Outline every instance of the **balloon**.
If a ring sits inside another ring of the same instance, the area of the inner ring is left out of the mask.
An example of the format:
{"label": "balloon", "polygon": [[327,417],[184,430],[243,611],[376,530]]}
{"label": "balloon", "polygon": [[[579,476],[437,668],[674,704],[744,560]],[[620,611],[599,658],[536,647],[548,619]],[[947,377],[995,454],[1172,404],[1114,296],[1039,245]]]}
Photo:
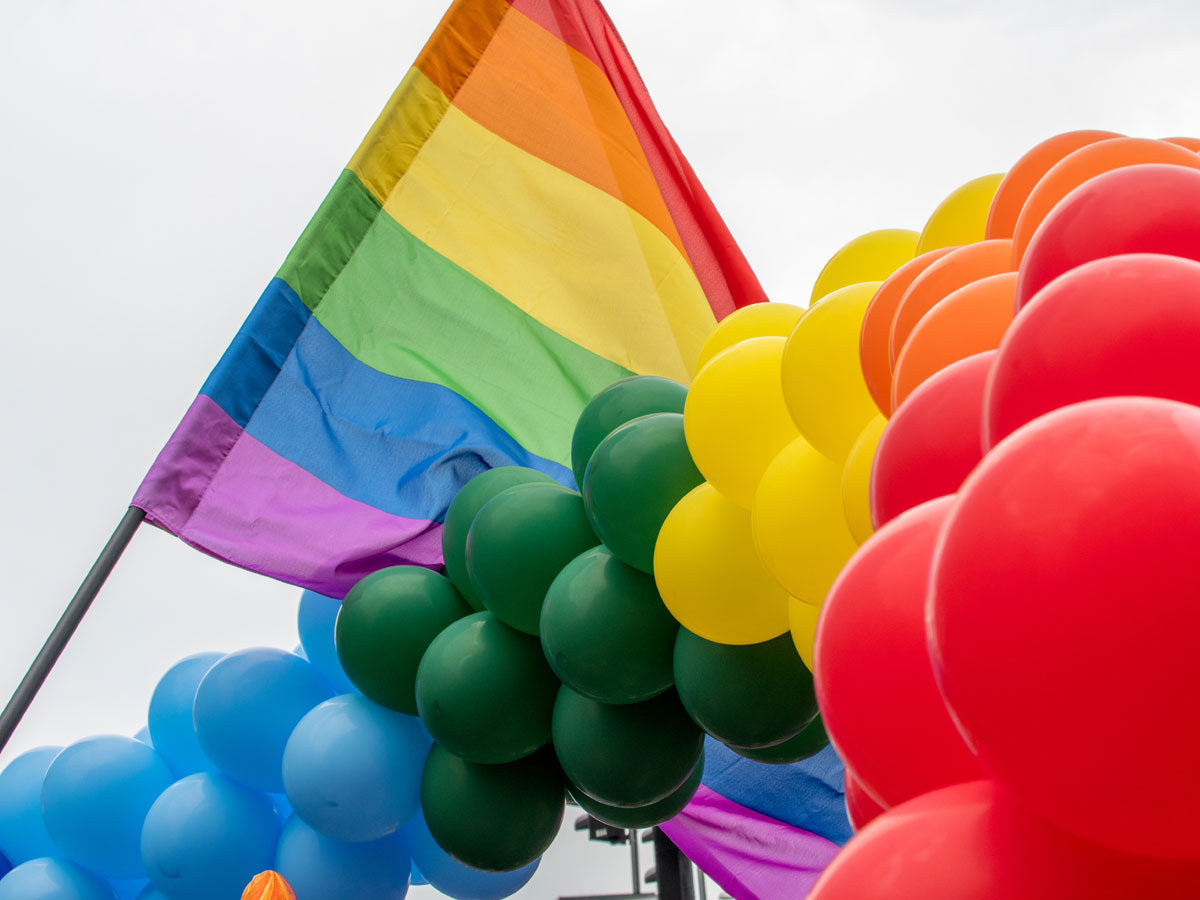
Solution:
{"label": "balloon", "polygon": [[294,892],[291,887],[283,877],[273,870],[267,870],[254,877],[243,893],[241,900],[296,900]]}
{"label": "balloon", "polygon": [[1072,152],[1055,164],[1038,182],[1022,209],[1013,232],[1013,266],[1021,264],[1035,232],[1059,202],[1075,189],[1097,175],[1127,166],[1151,163],[1158,163],[1200,168],[1200,158],[1194,152],[1167,142],[1140,138],[1120,137],[1090,144]]}
{"label": "balloon", "polygon": [[141,834],[141,856],[148,876],[157,889],[173,900],[208,900],[215,897],[238,897],[252,876],[272,866],[281,826],[273,801],[263,793],[245,787],[217,773],[206,772],[185,777],[165,790],[150,807]]}
{"label": "balloon", "polygon": [[850,769],[846,768],[844,775],[844,791],[848,817],[855,832],[860,831],[868,824],[884,812],[886,808],[869,795]]}
{"label": "balloon", "polygon": [[310,709],[332,696],[330,685],[310,663],[286,651],[267,648],[252,648],[228,654],[213,665],[200,681],[194,703],[194,724],[199,743],[204,753],[221,772],[253,788],[274,793],[284,792],[280,766],[287,739],[298,722]]}
{"label": "balloon", "polygon": [[168,900],[168,898],[164,895],[150,882],[136,897],[136,900]]}
{"label": "balloon", "polygon": [[701,783],[704,766],[703,746],[700,755],[687,779],[679,788],[660,801],[637,807],[620,807],[602,803],[589,796],[577,787],[572,786],[571,795],[583,810],[600,821],[618,828],[641,829],[657,826],[679,814],[695,795]]}
{"label": "balloon", "polygon": [[680,700],[692,719],[713,737],[727,744],[753,748],[772,746],[794,737],[813,720],[818,711],[810,672],[796,653],[789,633],[759,644],[735,646],[713,643],[680,628],[675,646],[674,663],[676,688]]}
{"label": "balloon", "polygon": [[935,684],[925,641],[924,604],[927,576],[938,531],[954,499],[946,497],[918,506],[881,529],[850,561],[829,593],[817,630],[814,677],[824,723],[837,750],[870,794],[886,805],[894,805],[936,788],[982,777],[980,766],[957,732]]}
{"label": "balloon", "polygon": [[[805,602],[819,607],[838,572],[857,547],[845,518],[842,494],[842,467],[819,453],[802,439],[797,439],[776,457],[764,477],[751,518],[754,543],[763,564],[788,593]],[[787,615],[786,606],[779,611]]]}
{"label": "balloon", "polygon": [[540,857],[522,867],[510,872],[482,872],[459,863],[439,847],[429,831],[422,816],[419,812],[403,831],[403,837],[411,852],[414,865],[436,890],[456,900],[501,900],[515,893],[527,884],[540,865]]}
{"label": "balloon", "polygon": [[684,420],[687,444],[697,468],[714,487],[739,506],[749,509],[759,478],[775,452],[795,436],[795,428],[788,415],[780,385],[780,367],[786,340],[779,337],[760,337],[743,341],[718,355],[697,376],[689,393],[684,413]]}
{"label": "balloon", "polygon": [[539,639],[508,627],[492,613],[475,613],[449,626],[433,642],[422,659],[416,678],[417,705],[422,722],[436,741],[450,751],[475,763],[492,764],[511,762],[532,753],[550,739],[551,715],[559,682],[545,659]]}
{"label": "balloon", "polygon": [[751,534],[749,513],[717,492],[711,485],[703,484],[682,498],[665,521],[656,545],[654,565],[656,583],[664,603],[676,620],[701,637],[727,643],[757,643],[777,636],[787,629],[787,596],[759,561]]}
{"label": "balloon", "polygon": [[134,739],[149,746],[153,746],[153,742],[147,725],[142,727],[133,735]]}
{"label": "balloon", "polygon": [[893,379],[890,412],[899,408],[915,388],[952,363],[972,355],[997,348],[1013,319],[1017,274],[1009,272],[982,278],[951,292],[920,319],[897,359]]}
{"label": "balloon", "polygon": [[933,498],[954,493],[983,456],[980,431],[986,382],[997,352],[989,351],[953,363],[922,384],[895,414],[884,431],[876,453],[871,485],[871,511],[876,526],[882,526],[904,511]]}
{"label": "balloon", "polygon": [[811,305],[835,290],[862,282],[881,281],[891,275],[898,267],[911,260],[915,255],[919,236],[917,232],[904,229],[881,229],[858,236],[839,249],[827,262],[817,277],[810,299]]}
{"label": "balloon", "polygon": [[829,739],[819,714],[795,736],[772,746],[759,748],[750,748],[727,745],[737,754],[753,761],[770,764],[788,764],[811,758],[829,745]]}
{"label": "balloon", "polygon": [[1129,253],[1155,253],[1200,260],[1200,172],[1180,165],[1128,165],[1089,179],[1060,201],[1036,233],[1022,262],[1017,290],[1017,305],[1022,308],[1045,286],[1062,274],[1092,260]]}
{"label": "balloon", "polygon": [[948,246],[969,244],[983,240],[990,206],[1004,175],[1000,173],[977,177],[956,188],[938,205],[925,224],[916,247],[916,255]]}
{"label": "balloon", "polygon": [[335,640],[336,620],[343,601],[307,590],[302,593],[298,608],[297,622],[302,651],[299,655],[311,662],[330,683],[336,693],[349,693],[357,690],[344,671],[337,655]]}
{"label": "balloon", "polygon": [[527,866],[541,856],[557,835],[564,811],[564,781],[553,752],[548,747],[518,761],[499,765],[479,765],[463,760],[435,743],[426,761],[422,783],[421,807],[428,830],[439,846],[456,861],[484,872],[511,872]]}
{"label": "balloon", "polygon": [[[1200,781],[1190,777],[1200,742],[1200,721],[1190,713],[1200,672],[1200,608],[1195,603],[1195,548],[1200,540],[1200,409],[1158,398],[1124,397],[1088,401],[1046,414],[995,446],[964,485],[939,541],[930,581],[927,616],[934,670],[958,725],[989,772],[1038,814],[1088,840],[1127,852],[1180,858],[1200,856]],[[1128,738],[1096,739],[1114,730]]]}
{"label": "balloon", "polygon": [[638,704],[605,705],[562,686],[554,707],[553,746],[567,779],[591,797],[607,805],[625,807],[642,806],[660,801],[680,788],[692,772],[703,745],[703,734],[690,718],[673,690]]}
{"label": "balloon", "polygon": [[197,739],[193,721],[193,703],[199,682],[215,662],[222,657],[222,653],[210,652],[185,657],[169,669],[159,681],[151,698],[148,716],[151,743],[177,777],[213,769],[213,765],[204,754]]}
{"label": "balloon", "polygon": [[[107,879],[107,885],[113,892],[118,900],[139,900],[153,887],[145,877],[134,879]],[[158,892],[151,896],[163,897]]]}
{"label": "balloon", "polygon": [[[801,435],[819,451],[833,460],[844,460],[867,422],[876,414],[876,408],[867,389],[858,355],[859,341],[865,312],[880,283],[866,282],[837,290],[827,295],[807,312],[788,338],[777,380],[781,377],[783,396],[792,419]],[[780,432],[782,439],[760,449],[771,452],[763,462],[763,469],[796,434]]]}
{"label": "balloon", "polygon": [[1192,137],[1169,137],[1161,139],[1166,142],[1179,145],[1195,152],[1200,152],[1200,138]]}
{"label": "balloon", "polygon": [[288,800],[297,815],[311,827],[338,841],[359,842],[376,840],[397,830],[416,813],[419,802],[420,774],[430,741],[416,718],[384,708],[359,695],[349,694],[333,698],[312,709],[298,724],[289,739],[283,756],[282,772]]}
{"label": "balloon", "polygon": [[986,239],[1011,238],[1021,209],[1036,184],[1051,167],[1074,150],[1095,142],[1123,136],[1117,133],[1099,130],[1077,130],[1056,135],[1041,142],[1022,155],[1003,178],[994,196],[989,210],[985,233]]}
{"label": "balloon", "polygon": [[[421,873],[414,859],[410,873],[410,886],[416,886],[429,884],[428,880]],[[411,851],[411,842],[406,837],[406,844],[410,845],[410,853]],[[420,818],[419,814],[415,818]]]}
{"label": "balloon", "polygon": [[62,855],[105,877],[121,879],[144,877],[139,845],[142,823],[154,800],[175,780],[169,768],[155,750],[129,737],[106,735],[87,738],[68,746],[55,757],[45,774],[42,790],[42,807],[46,830]]}
{"label": "balloon", "polygon": [[403,900],[408,891],[411,862],[404,842],[397,833],[373,841],[353,843],[339,842],[312,829],[295,815],[285,825],[279,841],[274,868],[290,883],[297,897],[306,900]]}
{"label": "balloon", "polygon": [[778,302],[752,303],[735,310],[720,321],[716,328],[704,343],[696,367],[697,372],[722,351],[750,338],[776,336],[786,338],[805,311],[804,307]]}
{"label": "balloon", "polygon": [[653,578],[622,563],[604,546],[591,549],[567,565],[552,584],[541,613],[541,643],[547,660],[560,680],[586,696],[606,703],[631,703],[649,699],[670,688],[674,680],[672,662],[678,625],[661,600]]}
{"label": "balloon", "polygon": [[577,486],[583,487],[586,468],[593,453],[602,441],[616,429],[636,418],[657,413],[682,413],[688,390],[683,384],[658,376],[632,376],[613,383],[596,394],[584,408],[575,427],[572,440],[572,469]]}
{"label": "balloon", "polygon": [[589,523],[581,495],[558,485],[538,483],[515,486],[500,493],[486,504],[474,518],[467,540],[467,566],[474,588],[489,610],[509,626],[531,635],[537,635],[542,603],[552,581],[569,561],[600,542]]}
{"label": "balloon", "polygon": [[704,481],[689,453],[684,431],[684,417],[676,413],[661,413],[640,417],[614,430],[596,448],[587,467],[583,483],[583,498],[589,521],[595,532],[612,553],[628,565],[652,575],[654,545],[663,522],[673,507],[684,495]]}
{"label": "balloon", "polygon": [[12,759],[0,774],[0,851],[15,866],[32,859],[57,855],[58,851],[46,830],[41,807],[42,786],[47,769],[62,747],[46,746],[29,750]]}
{"label": "balloon", "polygon": [[114,900],[115,896],[110,886],[96,875],[66,860],[55,858],[37,858],[20,864],[0,880],[0,900]]}
{"label": "balloon", "polygon": [[0,879],[10,871],[13,867],[10,861],[1,854],[0,855]]}
{"label": "balloon", "polygon": [[819,615],[819,608],[794,598],[789,598],[789,630],[795,647],[806,667],[811,672],[814,666],[813,655],[813,648]]}
{"label": "balloon", "polygon": [[877,415],[867,423],[848,456],[842,474],[842,499],[844,516],[852,537],[856,543],[862,544],[873,532],[870,510],[870,478],[876,450],[887,421],[883,415]]}
{"label": "balloon", "polygon": [[450,580],[426,568],[414,566],[396,566],[380,570],[357,582],[347,595],[338,616],[335,635],[338,656],[351,680],[366,697],[387,708],[416,716],[415,681],[418,664],[431,642],[449,625],[471,613],[471,609]]}
{"label": "balloon", "polygon": [[1074,268],[1045,287],[1020,314],[996,359],[985,402],[984,436],[989,448],[1033,418],[1068,404],[1104,396],[1129,395],[1156,396],[1200,405],[1200,372],[1196,364],[1200,348],[1200,261],[1148,253],[1102,258]]}

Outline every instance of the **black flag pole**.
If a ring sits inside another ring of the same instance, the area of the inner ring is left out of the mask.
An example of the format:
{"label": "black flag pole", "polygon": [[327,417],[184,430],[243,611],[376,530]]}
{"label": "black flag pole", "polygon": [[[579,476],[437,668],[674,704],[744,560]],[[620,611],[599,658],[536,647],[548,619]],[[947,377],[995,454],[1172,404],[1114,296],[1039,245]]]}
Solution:
{"label": "black flag pole", "polygon": [[124,515],[10,699],[0,714],[0,751],[2,751],[62,653],[90,606],[145,517],[145,511],[131,506]]}

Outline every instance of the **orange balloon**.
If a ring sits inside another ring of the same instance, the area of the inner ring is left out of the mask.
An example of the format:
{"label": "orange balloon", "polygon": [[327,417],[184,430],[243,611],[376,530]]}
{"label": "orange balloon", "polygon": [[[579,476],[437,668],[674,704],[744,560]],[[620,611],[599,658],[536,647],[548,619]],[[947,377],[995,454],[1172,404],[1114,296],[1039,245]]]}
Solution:
{"label": "orange balloon", "polygon": [[1004,239],[993,239],[959,247],[932,265],[911,284],[902,297],[893,319],[889,347],[893,369],[906,341],[920,319],[951,292],[981,278],[1013,270],[1011,241]]}
{"label": "orange balloon", "polygon": [[868,389],[874,402],[885,416],[889,412],[892,374],[891,358],[889,350],[892,319],[903,294],[917,277],[931,265],[955,248],[948,247],[929,251],[904,264],[883,282],[874,295],[866,311],[860,335],[860,362]]}
{"label": "orange balloon", "polygon": [[998,348],[1003,337],[1014,316],[1017,273],[1009,272],[982,278],[953,291],[922,317],[910,335],[896,363],[892,387],[892,410],[897,409],[914,389],[934,374],[954,362],[975,354]]}
{"label": "orange balloon", "polygon": [[241,900],[296,900],[294,892],[286,880],[276,872],[268,870],[255,876],[244,891]]}
{"label": "orange balloon", "polygon": [[1123,137],[1111,139],[1090,144],[1070,153],[1051,168],[1036,185],[1021,211],[1012,237],[1014,269],[1019,265],[1036,230],[1058,202],[1074,189],[1092,177],[1117,168],[1140,164],[1176,164],[1200,169],[1200,155],[1177,144],[1159,140]]}
{"label": "orange balloon", "polygon": [[990,207],[985,233],[986,239],[1011,238],[1021,209],[1036,184],[1051,167],[1068,154],[1086,145],[1110,138],[1121,137],[1118,133],[1099,130],[1076,130],[1057,135],[1042,141],[1020,157],[1001,181]]}
{"label": "orange balloon", "polygon": [[1195,152],[1200,152],[1200,138],[1181,136],[1176,137],[1170,137],[1161,139],[1166,142],[1178,145],[1186,148]]}

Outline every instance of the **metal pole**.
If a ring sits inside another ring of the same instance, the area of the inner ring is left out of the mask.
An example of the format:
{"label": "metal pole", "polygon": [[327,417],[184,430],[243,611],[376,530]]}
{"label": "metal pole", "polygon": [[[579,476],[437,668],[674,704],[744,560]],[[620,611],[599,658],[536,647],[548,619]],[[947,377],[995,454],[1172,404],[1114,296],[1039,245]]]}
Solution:
{"label": "metal pole", "polygon": [[2,751],[98,593],[139,526],[145,518],[145,511],[131,506],[126,512],[72,599],[6,706],[0,714],[0,751]]}
{"label": "metal pole", "polygon": [[630,836],[631,855],[632,871],[632,892],[635,896],[641,894],[640,868],[638,838],[638,829],[630,829]]}
{"label": "metal pole", "polygon": [[655,828],[653,833],[655,850],[658,893],[661,900],[694,900],[694,887],[691,862],[667,836],[660,828]]}

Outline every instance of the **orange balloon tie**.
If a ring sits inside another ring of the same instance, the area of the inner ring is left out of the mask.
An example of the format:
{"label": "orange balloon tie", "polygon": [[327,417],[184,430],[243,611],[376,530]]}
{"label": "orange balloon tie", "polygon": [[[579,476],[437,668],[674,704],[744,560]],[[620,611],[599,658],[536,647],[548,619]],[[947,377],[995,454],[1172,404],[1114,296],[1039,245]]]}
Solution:
{"label": "orange balloon tie", "polygon": [[269,870],[255,876],[244,891],[241,900],[296,900],[295,894],[286,880],[276,872]]}

